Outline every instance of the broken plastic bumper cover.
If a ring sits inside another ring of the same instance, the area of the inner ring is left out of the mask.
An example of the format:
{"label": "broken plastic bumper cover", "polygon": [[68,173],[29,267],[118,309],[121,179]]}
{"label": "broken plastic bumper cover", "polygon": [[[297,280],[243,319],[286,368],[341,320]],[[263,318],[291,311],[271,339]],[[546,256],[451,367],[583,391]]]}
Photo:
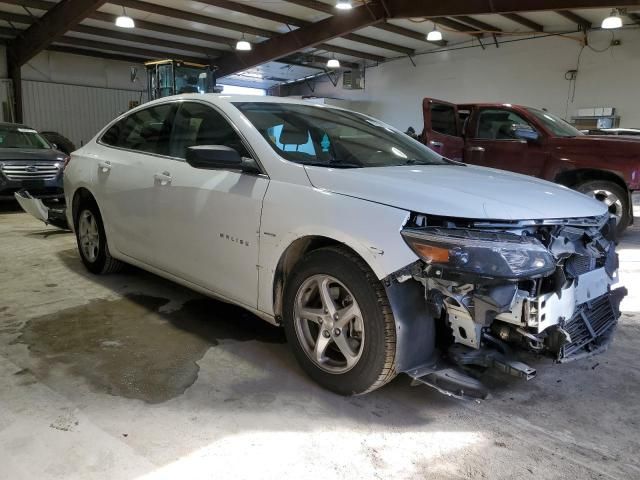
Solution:
{"label": "broken plastic bumper cover", "polygon": [[57,209],[47,207],[41,200],[32,196],[25,190],[14,193],[14,195],[23,210],[48,225],[49,224],[62,229],[69,229],[69,227],[66,216],[66,208],[64,207]]}

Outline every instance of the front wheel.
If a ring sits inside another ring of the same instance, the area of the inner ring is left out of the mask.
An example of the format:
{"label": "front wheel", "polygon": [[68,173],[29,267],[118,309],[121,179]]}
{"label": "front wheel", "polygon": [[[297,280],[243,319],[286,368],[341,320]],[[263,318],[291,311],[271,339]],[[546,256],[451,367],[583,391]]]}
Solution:
{"label": "front wheel", "polygon": [[384,288],[367,265],[357,256],[348,250],[340,247],[328,247],[311,252],[297,265],[286,283],[283,308],[284,327],[288,341],[298,361],[307,374],[323,387],[343,395],[354,395],[366,393],[382,386],[395,377],[395,350],[396,344],[395,323]]}
{"label": "front wheel", "polygon": [[620,234],[628,227],[631,222],[631,217],[629,200],[629,196],[625,189],[612,182],[600,180],[593,180],[580,184],[575,187],[578,191],[594,198],[604,203],[607,207],[611,216],[616,219],[617,233]]}

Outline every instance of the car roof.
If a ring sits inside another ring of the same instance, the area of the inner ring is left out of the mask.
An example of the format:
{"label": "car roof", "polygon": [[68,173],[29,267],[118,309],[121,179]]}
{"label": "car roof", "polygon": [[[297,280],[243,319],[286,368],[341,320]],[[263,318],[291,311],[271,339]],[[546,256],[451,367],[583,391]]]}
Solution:
{"label": "car roof", "polygon": [[166,101],[179,100],[195,99],[208,101],[214,104],[243,102],[274,103],[280,103],[306,105],[317,105],[301,99],[294,99],[285,97],[246,95],[224,94],[206,93],[202,94],[197,93],[183,94],[165,97],[143,104],[145,107],[157,103],[161,103]]}
{"label": "car roof", "polygon": [[4,122],[0,122],[0,127],[9,127],[22,128],[34,130],[34,129],[24,124],[18,123]]}

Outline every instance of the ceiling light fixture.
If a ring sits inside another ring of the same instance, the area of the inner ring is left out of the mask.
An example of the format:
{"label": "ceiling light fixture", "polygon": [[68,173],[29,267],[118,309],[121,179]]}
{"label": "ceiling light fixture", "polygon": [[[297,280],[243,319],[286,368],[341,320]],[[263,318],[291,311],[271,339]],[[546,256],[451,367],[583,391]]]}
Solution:
{"label": "ceiling light fixture", "polygon": [[434,26],[433,30],[428,33],[427,37],[427,41],[433,42],[442,41],[443,37],[442,33],[437,29],[437,26],[434,22]]}
{"label": "ceiling light fixture", "polygon": [[623,22],[617,9],[612,9],[610,16],[606,18],[602,21],[601,27],[604,29],[617,29],[623,27]]}
{"label": "ceiling light fixture", "polygon": [[340,64],[339,60],[334,57],[334,58],[329,59],[327,62],[327,67],[330,68],[340,68]]}
{"label": "ceiling light fixture", "polygon": [[243,32],[242,38],[237,42],[236,46],[236,50],[241,51],[250,51],[252,48],[250,42],[246,41],[244,37],[244,33]]}
{"label": "ceiling light fixture", "polygon": [[135,27],[135,23],[133,19],[126,14],[125,8],[123,5],[123,15],[117,17],[115,21],[115,25],[118,27],[122,28],[126,28],[130,29]]}
{"label": "ceiling light fixture", "polygon": [[338,0],[336,4],[335,8],[341,10],[349,10],[353,8],[353,6],[351,2],[351,0]]}

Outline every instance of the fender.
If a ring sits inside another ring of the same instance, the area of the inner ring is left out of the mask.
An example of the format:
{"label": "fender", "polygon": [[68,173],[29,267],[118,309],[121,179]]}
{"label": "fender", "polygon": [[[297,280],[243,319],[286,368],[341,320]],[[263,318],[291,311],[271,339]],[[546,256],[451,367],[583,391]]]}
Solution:
{"label": "fender", "polygon": [[259,236],[260,245],[258,270],[259,274],[258,308],[268,314],[274,315],[273,294],[277,268],[288,247],[297,240],[307,237],[322,237],[348,246],[364,260],[380,280],[417,260],[417,256],[409,249],[399,233],[409,215],[408,211],[355,198],[298,185],[271,182],[264,201]]}

